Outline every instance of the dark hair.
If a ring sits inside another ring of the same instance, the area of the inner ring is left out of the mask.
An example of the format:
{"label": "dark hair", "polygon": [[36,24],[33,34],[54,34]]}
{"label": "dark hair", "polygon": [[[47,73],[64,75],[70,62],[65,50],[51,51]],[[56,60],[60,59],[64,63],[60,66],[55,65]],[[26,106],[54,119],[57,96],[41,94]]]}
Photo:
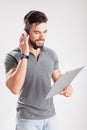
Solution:
{"label": "dark hair", "polygon": [[33,10],[31,11],[24,16],[25,32],[26,30],[27,34],[30,28],[30,25],[34,23],[38,23],[39,24],[45,22],[49,21],[48,20],[47,16],[43,13],[44,12],[38,11]]}

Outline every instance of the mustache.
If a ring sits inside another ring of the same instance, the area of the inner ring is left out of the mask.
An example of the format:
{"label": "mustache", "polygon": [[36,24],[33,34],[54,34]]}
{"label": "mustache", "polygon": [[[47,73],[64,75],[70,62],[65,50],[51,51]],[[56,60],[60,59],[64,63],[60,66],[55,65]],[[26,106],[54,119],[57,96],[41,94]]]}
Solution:
{"label": "mustache", "polygon": [[36,39],[38,40],[34,40],[37,41],[45,41],[45,39]]}

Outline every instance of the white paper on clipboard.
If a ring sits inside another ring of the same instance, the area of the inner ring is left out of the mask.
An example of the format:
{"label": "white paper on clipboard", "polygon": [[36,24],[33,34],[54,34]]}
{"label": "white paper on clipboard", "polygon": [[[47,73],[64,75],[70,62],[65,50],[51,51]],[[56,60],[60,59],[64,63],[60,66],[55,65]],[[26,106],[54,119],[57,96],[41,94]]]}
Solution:
{"label": "white paper on clipboard", "polygon": [[66,86],[68,86],[77,75],[84,67],[85,66],[81,67],[80,67],[73,70],[68,71],[61,75],[57,81],[55,82],[46,96],[45,99],[46,100],[56,95],[62,91]]}

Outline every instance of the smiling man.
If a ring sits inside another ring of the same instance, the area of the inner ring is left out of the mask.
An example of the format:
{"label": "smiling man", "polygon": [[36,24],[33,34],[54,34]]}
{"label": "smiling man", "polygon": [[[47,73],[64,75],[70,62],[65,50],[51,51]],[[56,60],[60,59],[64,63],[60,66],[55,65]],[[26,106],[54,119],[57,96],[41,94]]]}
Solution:
{"label": "smiling man", "polygon": [[[19,47],[15,49],[8,53],[5,60],[6,78],[6,84],[10,91],[15,94],[19,94],[19,96],[17,104],[17,119],[16,130],[58,130],[56,120],[56,115],[55,108],[53,102],[53,98],[51,98],[47,100],[45,100],[45,96],[46,96],[51,86],[51,78],[54,82],[60,77],[61,73],[61,72],[59,68],[59,63],[58,58],[54,50],[53,50],[49,48],[44,45],[45,40],[47,31],[47,22],[48,20],[46,15],[42,12],[33,10],[28,13],[24,16],[25,31],[20,37],[19,43]],[[67,86],[60,94],[65,96],[68,97],[72,95],[72,86]]]}

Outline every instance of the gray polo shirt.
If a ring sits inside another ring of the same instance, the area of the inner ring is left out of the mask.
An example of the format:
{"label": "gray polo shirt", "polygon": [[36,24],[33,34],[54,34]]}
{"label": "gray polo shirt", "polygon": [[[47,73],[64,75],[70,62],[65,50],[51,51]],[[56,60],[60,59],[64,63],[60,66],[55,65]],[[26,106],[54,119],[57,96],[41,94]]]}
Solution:
{"label": "gray polo shirt", "polygon": [[[27,71],[25,81],[21,90],[19,94],[19,97],[17,103],[17,117],[28,119],[45,119],[51,117],[55,115],[55,108],[53,102],[53,98],[51,98],[47,100],[45,100],[45,97],[50,89],[51,85],[51,78],[53,70],[58,69],[58,59],[56,54],[53,50],[46,47],[43,47],[43,48],[38,59],[31,53],[29,54],[29,58],[27,64]],[[7,54],[5,61],[5,67],[7,73],[11,68],[16,67],[17,67],[21,54],[20,49],[18,48],[11,51],[11,52]]]}

